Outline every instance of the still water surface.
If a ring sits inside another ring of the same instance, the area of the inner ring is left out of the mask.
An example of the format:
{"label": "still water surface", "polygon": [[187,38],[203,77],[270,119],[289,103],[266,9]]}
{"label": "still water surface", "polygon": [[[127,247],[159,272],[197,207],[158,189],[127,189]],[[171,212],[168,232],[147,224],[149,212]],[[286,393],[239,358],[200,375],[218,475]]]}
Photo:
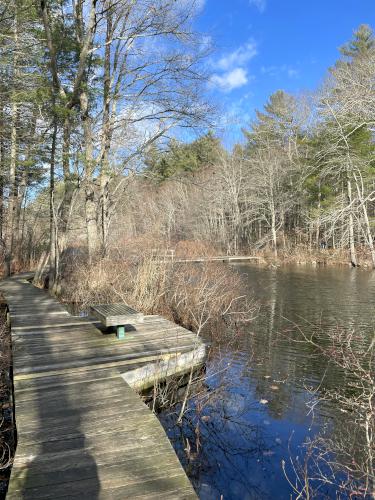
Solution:
{"label": "still water surface", "polygon": [[[303,460],[303,442],[315,433],[324,431],[332,435],[339,432],[347,417],[330,403],[319,404],[312,413],[308,405],[312,397],[307,387],[319,388],[318,393],[323,395],[325,388],[334,388],[345,383],[342,373],[327,364],[321,355],[303,343],[295,342],[296,336],[292,326],[296,324],[307,334],[314,333],[321,343],[326,341],[325,331],[341,326],[354,330],[359,336],[358,342],[369,342],[375,332],[375,272],[338,268],[286,267],[267,269],[243,265],[234,267],[246,280],[249,295],[259,301],[260,311],[256,320],[248,325],[239,345],[230,344],[214,348],[208,361],[205,384],[200,397],[191,400],[184,427],[174,426],[176,416],[167,411],[161,413],[160,418],[201,499],[258,499],[289,499],[292,492],[283,472],[281,463],[285,460],[287,472],[293,480],[290,458]],[[195,448],[199,435],[199,451]],[[189,449],[190,459],[185,450]]]}

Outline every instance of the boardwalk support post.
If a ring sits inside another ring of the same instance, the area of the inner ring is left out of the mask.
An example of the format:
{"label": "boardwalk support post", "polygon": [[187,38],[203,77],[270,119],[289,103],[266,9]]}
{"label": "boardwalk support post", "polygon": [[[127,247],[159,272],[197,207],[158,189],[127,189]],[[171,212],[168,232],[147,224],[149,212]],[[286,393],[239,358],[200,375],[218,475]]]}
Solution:
{"label": "boardwalk support post", "polygon": [[117,326],[117,335],[116,335],[118,340],[124,339],[125,337],[125,327],[123,326]]}

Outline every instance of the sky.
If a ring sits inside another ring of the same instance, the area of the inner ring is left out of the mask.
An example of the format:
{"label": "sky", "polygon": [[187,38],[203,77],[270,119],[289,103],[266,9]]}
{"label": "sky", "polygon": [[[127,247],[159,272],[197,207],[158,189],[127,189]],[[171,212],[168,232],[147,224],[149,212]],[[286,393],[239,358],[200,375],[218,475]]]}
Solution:
{"label": "sky", "polygon": [[219,105],[220,122],[229,142],[235,142],[241,135],[241,127],[246,127],[254,117],[254,109],[261,109],[272,93],[279,89],[294,93],[314,90],[321,84],[328,68],[339,58],[338,48],[350,39],[354,30],[362,23],[370,24],[375,30],[375,0],[199,0],[202,9],[196,21],[196,28],[207,35],[214,47],[214,51],[210,58],[209,65],[212,74],[208,87],[210,98]]}

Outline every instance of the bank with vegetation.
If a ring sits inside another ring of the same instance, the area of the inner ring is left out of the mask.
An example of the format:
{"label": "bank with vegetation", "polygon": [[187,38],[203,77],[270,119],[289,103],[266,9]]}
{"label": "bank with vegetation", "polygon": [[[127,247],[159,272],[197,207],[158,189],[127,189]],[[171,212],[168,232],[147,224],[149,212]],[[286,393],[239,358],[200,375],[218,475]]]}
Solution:
{"label": "bank with vegetation", "polygon": [[[205,100],[209,49],[203,34],[195,33],[191,26],[197,10],[169,0],[162,0],[157,10],[146,0],[133,3],[77,1],[73,10],[69,2],[20,0],[0,3],[1,78],[0,141],[0,228],[3,273],[34,266],[42,256],[50,270],[50,289],[66,275],[65,265],[74,258],[94,262],[103,258],[114,260],[127,256],[136,243],[160,254],[171,247],[180,255],[240,254],[265,256],[266,260],[345,262],[353,265],[375,266],[374,235],[375,206],[374,179],[375,39],[371,28],[364,24],[356,30],[351,40],[342,46],[336,64],[328,70],[323,84],[314,93],[291,95],[281,90],[274,93],[243,133],[243,140],[230,150],[225,148],[215,127],[215,113]],[[185,129],[190,129],[191,142],[177,140]],[[195,130],[203,131],[194,140]],[[146,41],[153,41],[151,50]]]}
{"label": "bank with vegetation", "polygon": [[[46,287],[62,300],[83,307],[95,303],[126,302],[145,313],[162,315],[200,334],[211,335],[222,354],[222,346],[246,337],[244,327],[256,314],[257,307],[238,274],[219,264],[196,265],[176,262],[190,258],[223,255],[254,255],[273,271],[278,263],[340,264],[369,269],[375,267],[375,86],[375,38],[371,26],[361,25],[341,48],[321,85],[314,92],[292,95],[278,89],[243,131],[241,141],[229,149],[217,123],[221,111],[210,104],[206,91],[210,76],[210,48],[207,37],[193,29],[200,2],[165,0],[73,0],[0,0],[0,268],[4,276],[22,270],[36,269],[36,285]],[[373,340],[358,352],[352,346],[351,330],[346,327],[325,340],[323,348],[302,330],[299,338],[344,373],[354,373],[353,394],[327,393],[343,411],[355,416],[368,453],[352,475],[351,454],[345,448],[344,472],[350,476],[346,492],[365,496],[373,491]],[[303,487],[303,473],[295,494],[308,498],[310,490]],[[3,460],[6,467],[8,459],[5,444]]]}

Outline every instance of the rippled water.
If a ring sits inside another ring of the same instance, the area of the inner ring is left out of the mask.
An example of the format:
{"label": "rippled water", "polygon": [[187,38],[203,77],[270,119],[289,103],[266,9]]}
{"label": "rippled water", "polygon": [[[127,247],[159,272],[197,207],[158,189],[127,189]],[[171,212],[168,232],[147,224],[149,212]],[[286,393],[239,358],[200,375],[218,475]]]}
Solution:
{"label": "rippled water", "polygon": [[[295,324],[307,334],[313,334],[317,342],[326,342],[328,330],[344,327],[354,330],[359,345],[370,342],[375,332],[375,273],[358,269],[295,267],[268,269],[246,266],[236,266],[248,284],[248,293],[259,301],[261,307],[257,319],[248,326],[239,346],[228,345],[214,348],[207,365],[206,379],[199,396],[191,401],[187,417],[182,428],[175,426],[176,415],[166,411],[159,416],[193,482],[201,499],[251,499],[289,499],[292,492],[281,467],[285,460],[287,474],[294,479],[290,458],[303,460],[304,450],[302,446],[305,439],[323,429],[331,435],[339,433],[342,425],[347,423],[347,416],[343,414],[331,403],[324,403],[317,406],[313,412],[309,412],[310,393],[308,387],[318,388],[318,393],[323,394],[326,389],[340,386],[346,382],[341,372],[328,364],[317,351],[306,345],[295,341],[299,338],[295,330]],[[334,488],[327,493],[333,496]]]}

